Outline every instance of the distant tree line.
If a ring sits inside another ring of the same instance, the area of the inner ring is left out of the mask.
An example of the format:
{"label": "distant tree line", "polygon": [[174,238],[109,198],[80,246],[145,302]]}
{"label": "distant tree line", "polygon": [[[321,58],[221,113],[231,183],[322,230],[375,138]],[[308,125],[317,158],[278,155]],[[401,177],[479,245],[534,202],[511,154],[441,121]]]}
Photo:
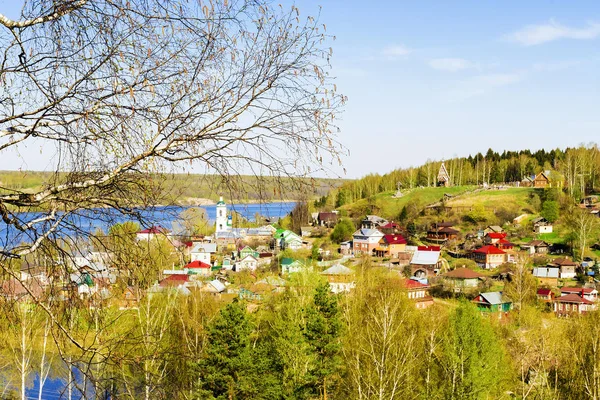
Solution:
{"label": "distant tree line", "polygon": [[[510,183],[520,182],[525,178],[543,171],[551,171],[549,179],[567,191],[573,197],[578,199],[598,187],[600,175],[600,152],[596,143],[571,148],[547,150],[541,149],[534,152],[530,150],[496,152],[490,148],[486,153],[448,159],[444,161],[453,185],[472,185]],[[395,170],[386,174],[369,174],[360,179],[344,183],[341,187],[318,199],[314,206],[324,206],[339,207],[382,192],[419,187],[427,187],[436,186],[438,172],[442,162],[429,160],[424,165]]]}

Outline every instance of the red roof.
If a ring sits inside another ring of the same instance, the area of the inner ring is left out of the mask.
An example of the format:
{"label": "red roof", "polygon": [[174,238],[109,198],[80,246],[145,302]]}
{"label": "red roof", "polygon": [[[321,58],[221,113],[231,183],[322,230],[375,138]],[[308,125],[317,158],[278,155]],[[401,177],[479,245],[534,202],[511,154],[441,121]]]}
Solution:
{"label": "red roof", "polygon": [[164,228],[159,226],[152,226],[152,227],[142,230],[139,232],[137,233],[144,234],[162,234],[167,232],[167,229]]}
{"label": "red roof", "polygon": [[407,242],[405,238],[401,235],[384,235],[383,238],[387,244],[406,244]]}
{"label": "red roof", "polygon": [[409,289],[414,289],[427,288],[430,286],[425,284],[424,284],[413,279],[407,279],[409,280],[405,280],[404,283],[408,290]]}
{"label": "red roof", "polygon": [[492,254],[504,254],[506,253],[502,250],[494,246],[488,245],[480,248],[476,250],[474,250],[475,253]]}
{"label": "red roof", "polygon": [[574,293],[579,295],[583,292],[585,294],[591,294],[594,289],[592,288],[572,287],[564,287],[562,288],[561,289],[561,293]]}
{"label": "red roof", "polygon": [[588,304],[592,304],[594,303],[590,301],[584,298],[583,298],[576,294],[570,294],[556,298],[556,301],[562,303],[573,303]]}
{"label": "red roof", "polygon": [[210,269],[211,267],[212,266],[208,264],[200,261],[193,261],[186,265],[185,268],[192,269],[202,268],[206,268]]}
{"label": "red roof", "polygon": [[396,229],[401,227],[393,221],[392,222],[388,222],[388,223],[381,226],[379,227],[382,229]]}
{"label": "red roof", "polygon": [[418,250],[421,251],[440,251],[440,246],[418,246]]}
{"label": "red roof", "polygon": [[502,239],[506,237],[507,235],[506,233],[490,232],[485,235],[493,239]]}
{"label": "red roof", "polygon": [[552,290],[547,288],[541,288],[537,290],[537,293],[538,295],[547,296],[551,294],[552,294]]}
{"label": "red roof", "polygon": [[170,275],[166,278],[161,281],[160,284],[161,287],[173,286],[177,286],[189,281],[189,276],[186,274],[173,274],[175,275]]}

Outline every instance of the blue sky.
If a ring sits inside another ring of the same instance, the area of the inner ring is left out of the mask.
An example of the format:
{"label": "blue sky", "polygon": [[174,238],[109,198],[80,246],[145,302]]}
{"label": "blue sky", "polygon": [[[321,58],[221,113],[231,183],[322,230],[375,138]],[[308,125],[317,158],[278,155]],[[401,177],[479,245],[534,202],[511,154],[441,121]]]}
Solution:
{"label": "blue sky", "polygon": [[[296,3],[303,15],[314,14],[319,3],[323,6],[320,19],[335,37],[332,75],[336,75],[338,90],[350,98],[339,125],[342,131],[339,138],[350,153],[343,161],[349,178],[359,177],[371,172],[386,173],[395,168],[421,164],[428,159],[439,159],[484,152],[490,147],[499,150],[535,149],[573,146],[600,140],[600,4],[596,1],[401,1],[305,0]],[[14,157],[1,157],[0,169],[15,169],[8,164]],[[14,6],[14,1],[0,0],[0,13]],[[29,168],[44,168],[30,163]]]}

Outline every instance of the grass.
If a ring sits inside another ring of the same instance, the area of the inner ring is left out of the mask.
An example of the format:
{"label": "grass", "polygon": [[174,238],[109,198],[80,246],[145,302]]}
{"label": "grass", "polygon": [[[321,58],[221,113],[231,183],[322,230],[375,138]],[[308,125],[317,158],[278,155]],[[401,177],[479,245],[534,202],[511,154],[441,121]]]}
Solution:
{"label": "grass", "polygon": [[351,216],[375,213],[385,218],[397,218],[403,207],[410,203],[414,204],[419,208],[441,201],[446,193],[454,196],[463,194],[476,188],[472,186],[457,186],[455,187],[432,187],[416,188],[403,191],[403,196],[399,198],[394,198],[395,191],[382,192],[367,199],[362,199],[354,203],[346,205],[339,209],[346,210]]}
{"label": "grass", "polygon": [[531,194],[536,190],[532,188],[509,188],[504,190],[487,190],[474,193],[449,200],[446,204],[452,207],[471,207],[482,206],[487,209],[496,209],[500,207],[511,208],[517,208],[522,210],[530,207],[528,201]]}

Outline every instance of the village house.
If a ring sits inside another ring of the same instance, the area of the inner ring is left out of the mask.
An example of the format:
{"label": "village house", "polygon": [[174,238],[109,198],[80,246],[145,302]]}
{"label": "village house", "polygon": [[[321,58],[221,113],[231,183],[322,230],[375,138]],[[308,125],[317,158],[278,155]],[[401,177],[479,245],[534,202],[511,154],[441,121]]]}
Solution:
{"label": "village house", "polygon": [[558,258],[549,263],[547,267],[552,267],[559,268],[560,272],[560,279],[570,279],[576,277],[576,269],[578,266],[578,264],[572,260],[568,258],[564,257],[565,258]]}
{"label": "village house", "polygon": [[380,225],[379,229],[382,233],[391,235],[400,233],[401,229],[402,230],[401,226],[394,222],[395,221],[391,221],[381,226]]}
{"label": "village house", "polygon": [[504,229],[500,226],[496,225],[490,225],[483,230],[483,236],[484,236],[489,233],[504,233]]}
{"label": "village house", "polygon": [[441,261],[440,256],[441,250],[439,246],[418,246],[412,255],[410,263],[411,267],[412,275],[418,278],[424,278],[436,275],[441,267]]}
{"label": "village house", "polygon": [[318,225],[331,228],[332,227],[336,225],[338,221],[338,213],[336,212],[320,212],[317,217],[317,219]]}
{"label": "village house", "polygon": [[335,264],[321,273],[321,275],[325,276],[329,283],[332,293],[343,293],[348,292],[355,287],[354,276],[354,271],[351,269],[340,264]]}
{"label": "village house", "polygon": [[183,271],[189,274],[204,276],[210,276],[212,272],[211,264],[197,260],[189,263],[184,267]]}
{"label": "village house", "polygon": [[345,242],[341,242],[340,245],[339,251],[341,255],[351,255],[353,250],[353,242],[351,241],[343,241]]}
{"label": "village house", "polygon": [[442,222],[440,223],[434,223],[427,232],[427,240],[433,242],[438,243],[442,243],[447,241],[452,240],[457,238],[460,232],[452,227],[454,224],[446,222]]}
{"label": "village house", "polygon": [[417,309],[422,309],[426,308],[430,306],[434,303],[433,297],[429,295],[429,285],[414,279],[408,279],[403,281],[403,285],[407,288],[407,295],[410,300],[414,301]]}
{"label": "village house", "polygon": [[501,240],[506,238],[507,234],[503,232],[489,232],[485,234],[484,239],[484,243],[487,244],[494,244],[494,245],[500,241]]}
{"label": "village house", "polygon": [[216,253],[217,249],[217,243],[194,243],[190,252],[190,257],[191,261],[199,261],[207,264],[211,264],[211,256]]}
{"label": "village house", "polygon": [[151,227],[137,232],[136,237],[138,241],[145,240],[149,240],[154,237],[159,236],[168,236],[171,232],[165,228],[158,226],[153,226]]}
{"label": "village house", "polygon": [[554,300],[554,294],[552,290],[548,288],[541,288],[537,290],[536,295],[537,299],[544,302],[550,302]]}
{"label": "village house", "polygon": [[508,261],[506,252],[492,245],[487,245],[473,251],[472,256],[474,260],[481,268],[488,269],[495,268],[504,263]]}
{"label": "village house", "polygon": [[277,246],[278,246],[282,249],[286,249],[297,250],[303,248],[303,243],[302,238],[295,233],[289,230],[283,230],[279,229],[281,230],[277,230],[274,236],[276,241]]}
{"label": "village house", "polygon": [[363,254],[372,255],[374,250],[378,247],[379,243],[384,236],[381,232],[376,229],[370,229],[362,228],[353,233],[353,251],[354,255],[359,255]]}
{"label": "village house", "polygon": [[399,253],[404,252],[407,242],[405,238],[401,235],[397,234],[389,234],[383,236],[379,243],[379,246],[375,250],[376,255],[379,257],[390,257],[397,258]]}
{"label": "village house", "polygon": [[555,298],[554,303],[554,312],[559,316],[566,316],[576,314],[583,314],[597,309],[597,304],[577,294],[573,293],[562,296]]}
{"label": "village house", "polygon": [[478,273],[470,269],[464,267],[460,267],[446,273],[443,276],[446,285],[456,292],[461,292],[465,290],[476,288],[479,284],[480,279],[484,278],[484,275]]}
{"label": "village house", "polygon": [[513,309],[513,303],[509,299],[504,296],[502,292],[488,292],[486,293],[480,293],[472,302],[477,305],[478,310],[484,312],[507,312]]}
{"label": "village house", "polygon": [[594,302],[596,302],[598,298],[598,292],[595,288],[581,287],[561,287],[561,296],[564,296],[572,294],[576,294],[585,299]]}
{"label": "village house", "polygon": [[300,272],[304,270],[312,269],[309,264],[305,261],[297,260],[290,258],[282,258],[280,263],[281,265],[281,269],[282,275],[287,275],[287,274]]}
{"label": "village house", "polygon": [[534,267],[532,275],[537,278],[543,284],[553,286],[557,285],[560,274],[560,269],[557,267],[553,267],[548,266],[544,267]]}
{"label": "village house", "polygon": [[546,219],[542,217],[538,217],[532,221],[534,226],[534,232],[538,234],[543,234],[552,233],[553,231],[553,225],[546,220]]}
{"label": "village house", "polygon": [[377,229],[382,226],[387,224],[388,222],[387,220],[376,215],[367,215],[361,222],[361,228],[366,229]]}
{"label": "village house", "polygon": [[548,243],[542,240],[533,240],[525,244],[520,245],[520,249],[527,251],[530,255],[537,254],[546,254],[549,252],[550,246]]}
{"label": "village house", "polygon": [[254,271],[257,269],[258,265],[258,260],[254,255],[250,254],[248,254],[235,263],[234,269],[237,273],[238,272],[245,270]]}
{"label": "village house", "polygon": [[528,176],[524,178],[521,182],[521,186],[526,187],[542,188],[551,187],[549,177],[551,172],[547,170],[546,171],[542,171],[535,175]]}

